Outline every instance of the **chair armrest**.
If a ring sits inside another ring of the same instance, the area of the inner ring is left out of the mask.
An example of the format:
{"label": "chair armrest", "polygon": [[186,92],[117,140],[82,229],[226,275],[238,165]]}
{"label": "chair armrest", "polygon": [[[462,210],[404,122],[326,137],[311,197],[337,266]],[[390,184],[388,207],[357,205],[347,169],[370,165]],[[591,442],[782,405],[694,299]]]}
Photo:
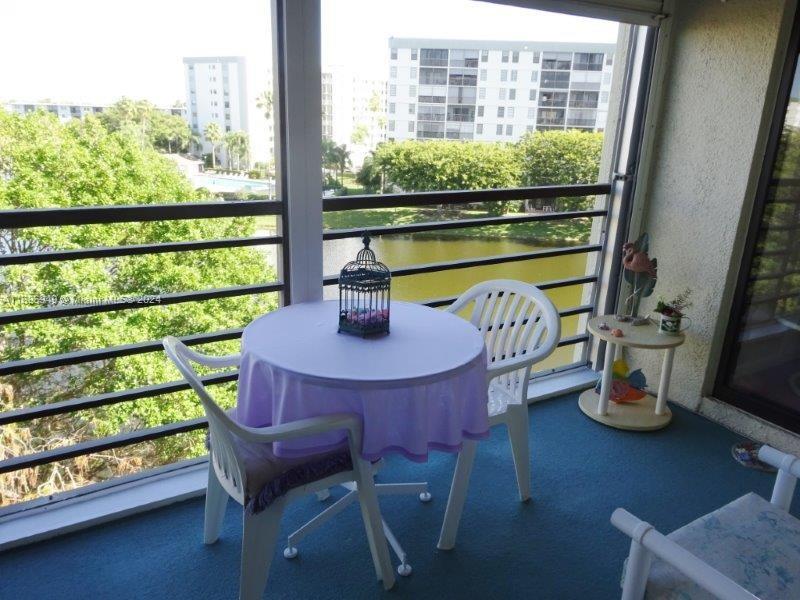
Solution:
{"label": "chair armrest", "polygon": [[778,469],[770,503],[786,511],[790,508],[798,477],[800,477],[800,459],[793,455],[781,452],[765,444],[759,450],[758,459]]}
{"label": "chair armrest", "polygon": [[[648,551],[676,569],[704,589],[718,597],[728,600],[758,600],[758,598],[737,583],[659,532],[649,524],[641,520],[622,508],[617,508],[612,515],[611,522],[614,526],[640,544]],[[634,574],[626,573],[626,579]]]}
{"label": "chair armrest", "polygon": [[241,361],[241,354],[234,354],[219,356],[206,355],[193,350],[185,345],[181,350],[194,362],[210,367],[215,368],[238,367]]}
{"label": "chair armrest", "polygon": [[280,425],[257,428],[241,425],[232,420],[230,427],[234,434],[247,441],[258,443],[270,443],[298,438],[336,430],[346,430],[350,439],[356,446],[360,446],[361,430],[361,419],[355,415],[344,413],[314,417],[294,421]]}
{"label": "chair armrest", "polygon": [[490,363],[487,370],[487,378],[490,380],[501,375],[532,366],[548,357],[555,349],[558,344],[553,344],[551,348],[540,347],[532,352],[519,355],[512,358],[504,359]]}

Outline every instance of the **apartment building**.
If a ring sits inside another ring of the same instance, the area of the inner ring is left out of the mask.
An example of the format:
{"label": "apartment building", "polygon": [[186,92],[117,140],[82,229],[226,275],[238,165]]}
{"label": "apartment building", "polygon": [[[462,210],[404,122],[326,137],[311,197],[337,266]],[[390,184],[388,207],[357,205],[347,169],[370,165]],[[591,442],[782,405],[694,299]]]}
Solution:
{"label": "apartment building", "polygon": [[551,42],[527,42],[394,38],[389,38],[389,81],[387,99],[387,139],[452,139],[494,141],[516,141],[527,132],[536,130],[571,129],[603,131],[607,117],[615,48],[614,44]]}
{"label": "apartment building", "polygon": [[[66,103],[31,102],[11,102],[3,104],[6,111],[21,114],[25,114],[40,110],[46,111],[55,114],[63,123],[75,118],[79,119],[91,114],[100,114],[110,106],[106,104],[88,104]],[[159,110],[165,113],[186,117],[186,109],[182,107],[158,107]]]}
{"label": "apartment building", "polygon": [[[250,138],[250,162],[270,160],[273,153],[273,116],[266,120],[262,110],[257,108],[257,98],[260,92],[271,88],[271,78],[267,72],[261,76],[252,90],[248,88],[248,73],[245,58],[240,56],[219,56],[215,57],[187,57],[183,58],[187,101],[187,119],[194,133],[201,137],[203,153],[211,153],[212,146],[204,136],[205,128],[211,123],[216,123],[223,134],[235,131],[245,131]],[[227,157],[224,147],[217,147],[217,154],[227,166]]]}
{"label": "apartment building", "polygon": [[381,141],[385,140],[386,118],[386,80],[370,78],[351,68],[340,66],[327,66],[322,73],[322,126],[323,136],[332,140],[337,144],[347,145],[354,166],[359,167],[368,153]]}

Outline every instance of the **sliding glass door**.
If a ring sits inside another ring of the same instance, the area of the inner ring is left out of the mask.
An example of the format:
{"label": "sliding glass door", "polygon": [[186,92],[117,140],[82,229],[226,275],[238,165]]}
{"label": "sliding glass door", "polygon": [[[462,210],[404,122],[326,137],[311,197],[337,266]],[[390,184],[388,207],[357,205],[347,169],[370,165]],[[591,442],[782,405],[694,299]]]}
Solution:
{"label": "sliding glass door", "polygon": [[715,392],[717,397],[790,430],[800,431],[800,73],[798,69],[798,34],[796,30],[785,69],[766,159],[752,220]]}

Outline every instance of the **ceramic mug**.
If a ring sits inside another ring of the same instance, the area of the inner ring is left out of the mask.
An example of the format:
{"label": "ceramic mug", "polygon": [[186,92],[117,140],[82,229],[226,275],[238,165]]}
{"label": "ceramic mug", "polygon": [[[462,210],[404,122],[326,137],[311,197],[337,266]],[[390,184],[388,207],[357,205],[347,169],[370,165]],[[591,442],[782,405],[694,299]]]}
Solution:
{"label": "ceramic mug", "polygon": [[[672,315],[670,316],[659,313],[659,318],[658,333],[666,335],[676,336],[685,331],[691,326],[691,320],[689,317],[681,315]],[[685,327],[681,329],[682,320],[684,319],[688,320],[689,324]]]}

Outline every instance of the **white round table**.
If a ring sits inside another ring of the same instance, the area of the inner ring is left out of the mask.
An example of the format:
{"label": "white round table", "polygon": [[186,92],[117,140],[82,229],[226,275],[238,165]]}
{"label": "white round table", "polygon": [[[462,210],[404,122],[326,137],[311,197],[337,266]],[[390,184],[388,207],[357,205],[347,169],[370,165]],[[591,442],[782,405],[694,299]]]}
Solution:
{"label": "white round table", "polygon": [[[398,452],[415,461],[426,461],[429,449],[458,452],[464,439],[482,439],[488,435],[485,344],[478,329],[454,314],[411,303],[391,302],[390,334],[365,338],[338,332],[338,301],[293,304],[256,319],[243,331],[236,420],[250,426],[277,425],[305,418],[345,412],[363,416],[362,458],[376,461],[389,452]],[[288,457],[302,456],[332,449],[346,441],[344,431],[276,443],[275,454]]]}
{"label": "white round table", "polygon": [[[670,335],[659,333],[657,325],[653,323],[638,326],[617,321],[614,315],[592,317],[587,324],[588,331],[597,338],[607,342],[600,394],[596,393],[594,388],[584,391],[579,398],[579,407],[587,416],[603,424],[620,429],[643,431],[655,430],[665,427],[671,421],[672,413],[666,404],[675,348],[685,342],[684,334]],[[640,400],[634,402],[620,403],[609,402],[616,345],[651,350],[664,350],[664,355],[657,398],[649,394]],[[623,337],[614,337],[610,330],[616,328],[622,329]],[[607,323],[609,330],[600,329],[600,323]]]}

